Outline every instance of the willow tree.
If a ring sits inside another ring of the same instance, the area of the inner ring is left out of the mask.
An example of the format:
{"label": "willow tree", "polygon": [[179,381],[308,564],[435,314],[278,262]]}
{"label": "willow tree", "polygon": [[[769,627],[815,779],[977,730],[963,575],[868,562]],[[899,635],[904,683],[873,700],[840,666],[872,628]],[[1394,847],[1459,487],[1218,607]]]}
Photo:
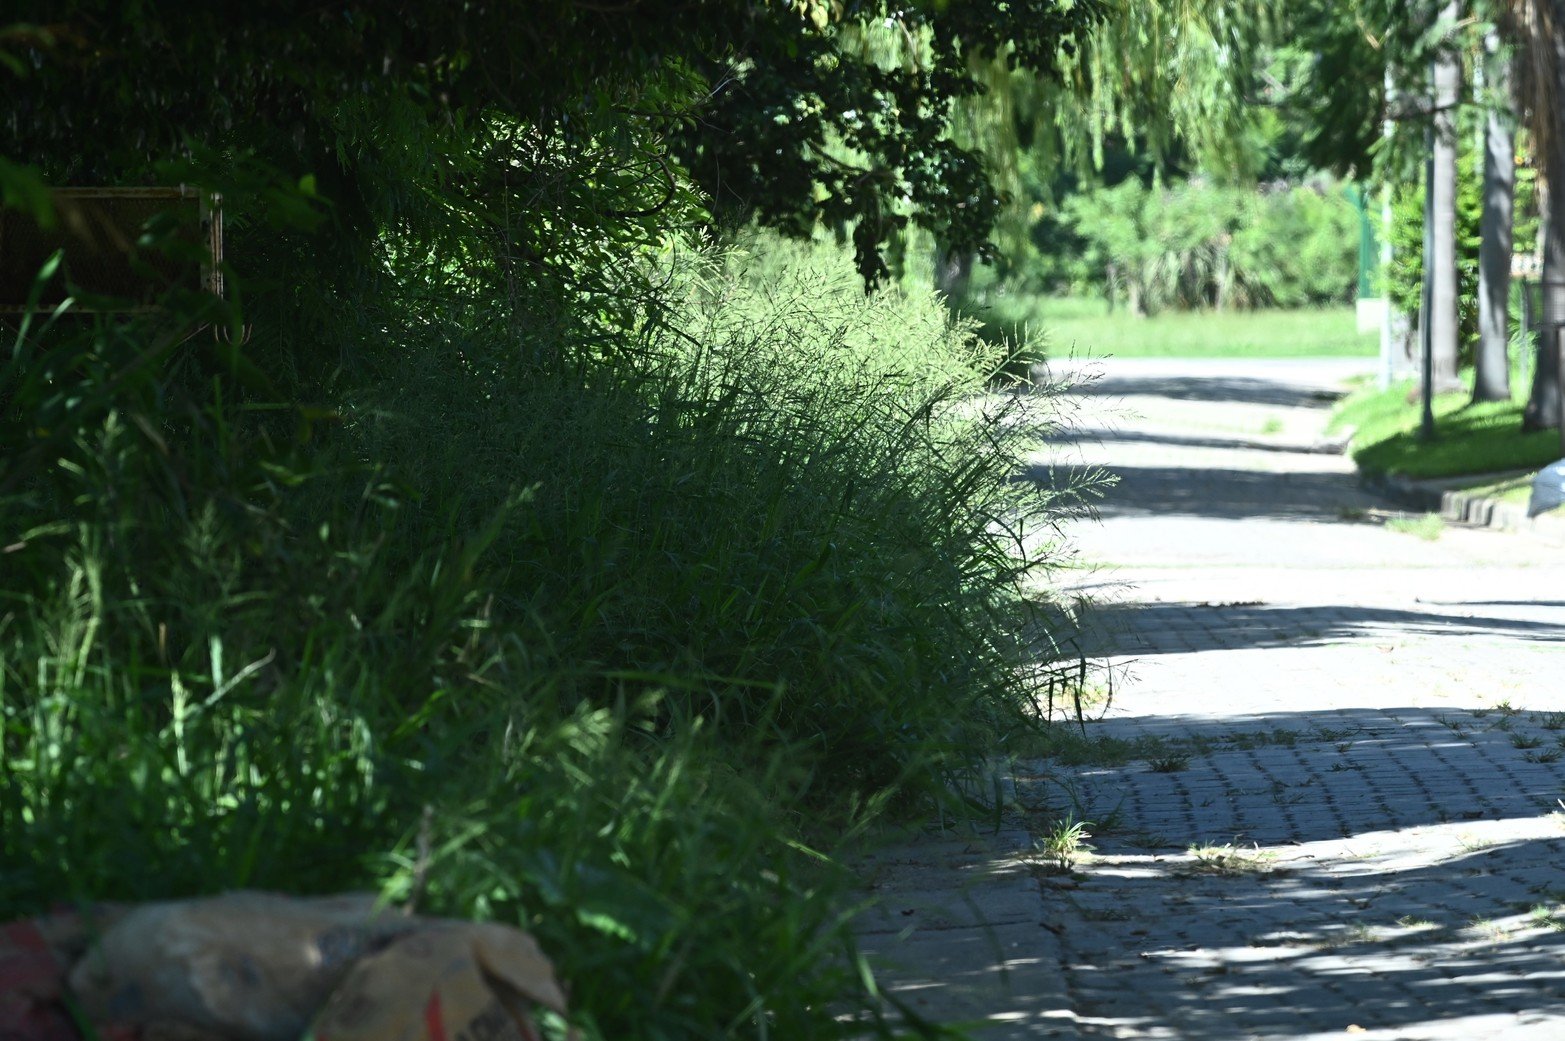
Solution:
{"label": "willow tree", "polygon": [[1116,0],[1111,11],[1084,36],[1078,48],[1061,58],[1057,82],[1040,84],[1031,106],[1040,116],[1039,149],[1078,170],[1102,167],[1105,140],[1112,135],[1137,144],[1159,160],[1179,149],[1193,165],[1243,181],[1256,175],[1262,163],[1260,122],[1265,116],[1266,67],[1270,47],[1277,42],[1279,22],[1272,0]]}
{"label": "willow tree", "polygon": [[[970,73],[980,89],[957,101],[952,130],[957,141],[984,156],[994,183],[1001,189],[996,244],[1019,253],[1034,220],[1022,189],[1018,156],[1027,149],[1041,166],[1091,176],[1103,167],[1106,140],[1119,137],[1159,162],[1175,154],[1237,182],[1252,180],[1262,166],[1265,110],[1255,103],[1263,92],[1267,50],[1278,23],[1271,0],[1102,0],[1092,25],[1064,42],[1048,75],[1042,77],[1001,52],[973,64]],[[945,251],[935,271],[943,289],[958,290],[970,270],[972,255]]]}

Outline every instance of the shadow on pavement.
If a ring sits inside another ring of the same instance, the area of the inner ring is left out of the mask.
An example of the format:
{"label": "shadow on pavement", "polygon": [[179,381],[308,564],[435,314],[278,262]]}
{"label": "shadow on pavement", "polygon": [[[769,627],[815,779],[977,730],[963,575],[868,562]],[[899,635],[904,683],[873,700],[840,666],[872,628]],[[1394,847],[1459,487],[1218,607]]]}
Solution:
{"label": "shadow on pavement", "polygon": [[1225,435],[1198,435],[1091,427],[1077,427],[1063,430],[1040,430],[1041,439],[1047,442],[1108,444],[1113,443],[1157,444],[1181,447],[1241,450],[1293,454],[1337,454],[1337,450],[1323,445],[1292,443],[1248,437],[1239,434]]}
{"label": "shadow on pavement", "polygon": [[[1536,927],[1513,939],[1496,938],[1484,918],[1510,913],[1501,901],[1473,901],[1468,912],[1450,906],[1432,910],[1425,901],[1449,890],[1449,878],[1511,860],[1543,864],[1565,855],[1565,838],[1512,843],[1415,870],[1372,870],[1346,878],[1320,871],[1277,872],[1248,879],[1216,878],[1201,886],[1170,873],[1118,881],[1107,914],[1126,907],[1165,907],[1175,919],[1233,925],[1229,947],[1196,951],[1167,947],[1143,951],[1141,979],[1131,980],[1116,957],[1135,949],[1137,921],[1102,921],[1091,951],[1072,950],[1071,988],[1087,1001],[1078,1003],[1078,1014],[1085,1012],[1084,1037],[1123,1037],[1125,1026],[1192,1041],[1342,1035],[1371,1030],[1427,1029],[1414,1036],[1450,1038],[1514,1037],[1517,1027],[1565,1014],[1565,931]],[[1260,919],[1248,930],[1242,920],[1278,904],[1295,906],[1304,928],[1274,929]],[[1169,1008],[1171,1015],[1118,1018],[1112,996],[1134,987],[1142,1008]],[[1094,994],[1110,998],[1095,1009]],[[1558,1037],[1544,1030],[1527,1037]]]}
{"label": "shadow on pavement", "polygon": [[1108,374],[1071,387],[1070,394],[1088,397],[1156,396],[1170,399],[1294,407],[1319,406],[1342,397],[1342,392],[1253,377],[1221,376],[1141,376],[1126,374]]}
{"label": "shadow on pavement", "polygon": [[1105,469],[1119,479],[1095,510],[1103,518],[1143,516],[1186,516],[1226,519],[1295,519],[1345,521],[1344,510],[1384,505],[1380,500],[1361,489],[1351,474],[1316,472],[1279,473],[1241,469],[1129,466],[1087,467],[1039,464],[1026,468],[1019,478],[1061,489],[1075,487]]}
{"label": "shadow on pavement", "polygon": [[[1565,612],[1555,621],[1352,605],[1270,605],[1259,603],[1132,602],[1092,604],[1084,608],[1072,648],[1089,657],[1175,653],[1208,650],[1287,646],[1316,646],[1356,638],[1401,640],[1411,635],[1448,635],[1466,638],[1507,638],[1532,643],[1565,643]],[[1551,608],[1549,601],[1515,606]]]}
{"label": "shadow on pavement", "polygon": [[[1233,732],[1234,722],[1173,715],[1131,719],[1141,734],[1182,736],[1152,759],[1048,770],[1019,781],[1020,790],[1056,804],[1067,790],[1076,819],[1092,821],[1094,852],[1073,880],[1041,879],[1051,929],[1062,937],[1073,1002],[1087,1036],[1118,1037],[1127,1029],[1184,1039],[1313,1037],[1362,1029],[1419,1030],[1417,1038],[1510,1036],[1520,1018],[1565,1015],[1565,828],[1555,811],[1565,782],[1555,717],[1480,708],[1379,707],[1270,715],[1271,731]],[[1176,746],[1189,752],[1185,766],[1166,768]],[[1203,859],[1191,844],[1218,852]]]}
{"label": "shadow on pavement", "polygon": [[[1192,842],[1283,844],[1310,843],[1389,829],[1398,830],[1461,822],[1548,817],[1565,791],[1565,760],[1558,755],[1560,731],[1546,729],[1551,717],[1526,713],[1503,715],[1491,709],[1379,707],[1227,717],[1180,715],[1120,717],[1088,727],[1089,740],[1105,739],[1109,763],[1059,769],[1039,760],[1036,778],[1054,782],[1069,774],[1074,813],[1099,824],[1099,850],[1125,852],[1138,850],[1179,851]],[[1140,756],[1120,762],[1129,735],[1152,740],[1139,746]],[[1553,875],[1565,901],[1565,874]],[[1553,829],[1565,841],[1565,825]]]}

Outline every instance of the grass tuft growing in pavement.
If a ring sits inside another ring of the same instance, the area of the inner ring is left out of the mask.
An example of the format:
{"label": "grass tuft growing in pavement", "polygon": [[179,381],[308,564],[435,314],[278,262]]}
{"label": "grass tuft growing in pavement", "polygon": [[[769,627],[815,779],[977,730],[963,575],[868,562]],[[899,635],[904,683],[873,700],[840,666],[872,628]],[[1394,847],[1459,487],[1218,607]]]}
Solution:
{"label": "grass tuft growing in pavement", "polygon": [[1190,869],[1195,873],[1233,876],[1263,873],[1271,870],[1276,857],[1274,852],[1262,850],[1257,847],[1246,848],[1230,843],[1192,846],[1188,850],[1194,862]]}
{"label": "grass tuft growing in pavement", "polygon": [[1090,844],[1092,822],[1076,820],[1073,816],[1068,815],[1054,823],[1043,837],[1035,841],[1035,851],[1042,857],[1038,867],[1049,874],[1067,874],[1073,871],[1082,857],[1092,851],[1094,847]]}
{"label": "grass tuft growing in pavement", "polygon": [[1421,515],[1394,516],[1386,520],[1385,527],[1390,530],[1414,536],[1425,541],[1435,541],[1444,533],[1445,521],[1439,514],[1426,513]]}

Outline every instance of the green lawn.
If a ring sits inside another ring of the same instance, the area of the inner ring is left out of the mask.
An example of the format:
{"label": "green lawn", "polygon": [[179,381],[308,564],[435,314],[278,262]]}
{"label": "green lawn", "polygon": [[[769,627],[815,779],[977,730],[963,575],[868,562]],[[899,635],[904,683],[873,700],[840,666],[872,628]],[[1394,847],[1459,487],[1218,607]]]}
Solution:
{"label": "green lawn", "polygon": [[967,304],[963,310],[981,323],[987,336],[1027,344],[1029,354],[1135,357],[1257,357],[1374,356],[1378,349],[1378,335],[1357,333],[1353,307],[1315,309],[1215,312],[1166,312],[1149,318],[1136,317],[1122,310],[1110,314],[1103,299],[992,295],[987,302]]}
{"label": "green lawn", "polygon": [[1520,429],[1527,388],[1526,381],[1516,380],[1517,394],[1512,401],[1471,405],[1468,391],[1438,396],[1434,403],[1436,438],[1428,443],[1419,439],[1420,404],[1410,381],[1382,390],[1372,385],[1351,395],[1339,405],[1330,425],[1333,430],[1354,429],[1351,450],[1358,467],[1365,472],[1402,475],[1413,478],[1437,478],[1534,470],[1561,456],[1559,432],[1548,430],[1523,435]]}

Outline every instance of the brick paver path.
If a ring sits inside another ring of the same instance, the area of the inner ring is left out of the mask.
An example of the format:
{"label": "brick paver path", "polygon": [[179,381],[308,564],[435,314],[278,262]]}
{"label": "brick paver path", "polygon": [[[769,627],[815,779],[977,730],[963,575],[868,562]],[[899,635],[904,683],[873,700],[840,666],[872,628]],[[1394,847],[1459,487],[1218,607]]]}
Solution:
{"label": "brick paver path", "polygon": [[[1100,602],[1088,611],[1083,650],[1113,665],[1113,702],[1087,733],[1098,744],[1085,765],[1023,764],[1015,784],[1027,817],[1020,829],[893,863],[883,939],[901,924],[906,967],[926,969],[927,986],[904,991],[933,1013],[988,1019],[987,1037],[1386,1039],[1565,1038],[1565,748],[1565,550],[1533,537],[1449,527],[1431,541],[1385,526],[1385,506],[1361,491],[1344,457],[1319,450],[1328,392],[1353,367],[1335,363],[1116,362],[1081,393],[1083,431],[1038,453],[1038,472],[1100,465],[1120,475],[1096,523],[1075,531],[1084,558],[1097,566],[1072,580]],[[1092,850],[1064,874],[1030,852],[1065,818],[1090,821]],[[932,892],[955,877],[973,879],[958,899]]]}

